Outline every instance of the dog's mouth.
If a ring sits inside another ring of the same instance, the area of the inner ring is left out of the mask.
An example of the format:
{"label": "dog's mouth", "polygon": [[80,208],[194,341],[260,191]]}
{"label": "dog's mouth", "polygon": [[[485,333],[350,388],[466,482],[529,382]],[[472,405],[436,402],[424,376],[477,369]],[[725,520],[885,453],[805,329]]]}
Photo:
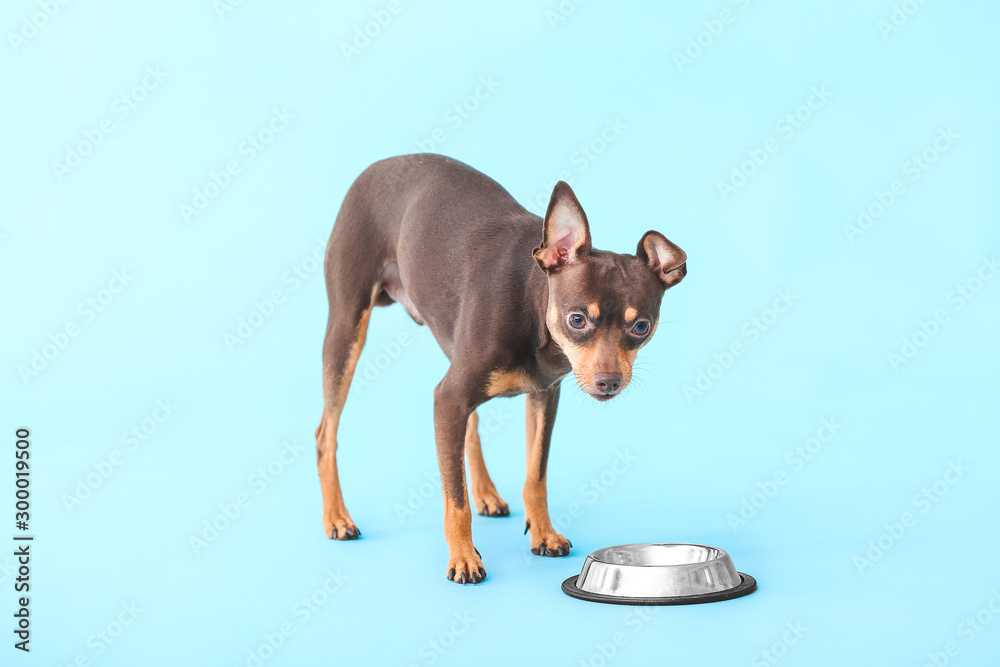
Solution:
{"label": "dog's mouth", "polygon": [[594,387],[581,387],[586,394],[598,402],[606,402],[616,397],[621,394],[623,388],[613,391],[601,391]]}
{"label": "dog's mouth", "polygon": [[[603,377],[601,373],[593,377],[588,373],[583,378],[574,370],[578,387],[586,394],[598,402],[604,402],[608,401],[622,393],[628,384],[628,378],[623,379],[621,374],[615,374],[615,377]],[[612,374],[602,374],[606,376],[610,376]]]}

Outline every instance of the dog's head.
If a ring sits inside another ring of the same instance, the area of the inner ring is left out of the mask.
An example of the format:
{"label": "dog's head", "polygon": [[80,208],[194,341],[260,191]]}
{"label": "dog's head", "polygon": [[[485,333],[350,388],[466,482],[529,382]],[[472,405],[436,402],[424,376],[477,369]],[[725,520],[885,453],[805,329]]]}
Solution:
{"label": "dog's head", "polygon": [[620,254],[593,249],[586,215],[568,184],[561,181],[554,188],[544,221],[542,246],[534,250],[535,260],[548,277],[548,301],[546,321],[550,335],[569,360],[580,387],[596,400],[605,401],[620,393],[631,381],[633,364],[639,349],[649,341],[656,329],[662,295],[686,275],[686,253],[657,231],[648,231],[638,243],[636,255]]}

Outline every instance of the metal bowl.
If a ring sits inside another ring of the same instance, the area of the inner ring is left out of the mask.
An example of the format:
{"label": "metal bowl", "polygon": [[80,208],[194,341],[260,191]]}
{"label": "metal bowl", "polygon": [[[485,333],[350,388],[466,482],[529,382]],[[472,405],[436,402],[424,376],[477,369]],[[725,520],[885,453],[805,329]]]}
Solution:
{"label": "metal bowl", "polygon": [[596,602],[633,605],[670,605],[691,604],[731,599],[752,593],[756,590],[756,582],[752,576],[737,572],[728,554],[723,550],[714,547],[690,544],[660,544],[654,543],[613,546],[595,551],[588,556],[579,575],[568,579],[562,583],[563,592],[573,597]]}

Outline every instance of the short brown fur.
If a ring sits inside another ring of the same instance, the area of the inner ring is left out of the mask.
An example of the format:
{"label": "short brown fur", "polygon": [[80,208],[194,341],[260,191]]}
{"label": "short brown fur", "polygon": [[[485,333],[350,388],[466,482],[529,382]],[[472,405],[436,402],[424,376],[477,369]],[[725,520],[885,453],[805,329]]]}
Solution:
{"label": "short brown fur", "polygon": [[329,316],[323,348],[323,415],[315,436],[326,536],[342,540],[361,536],[342,499],[336,457],[340,416],[364,344],[372,308],[400,302],[416,323],[429,327],[451,364],[434,391],[434,427],[444,500],[444,531],[449,553],[446,575],[458,583],[479,583],[487,574],[472,540],[472,506],[487,516],[507,516],[510,512],[487,471],[478,430],[477,407],[494,397],[526,394],[526,476],[522,497],[532,553],[558,557],[570,553],[570,541],[554,530],[548,513],[546,484],[550,448],[561,380],[572,372],[582,390],[597,400],[608,400],[626,388],[636,354],[655,331],[662,294],[686,275],[686,254],[662,235],[651,230],[640,239],[634,256],[594,250],[585,213],[567,183],[556,184],[544,219],[525,211],[499,184],[464,164],[441,156],[421,153],[376,162],[357,178],[344,199],[328,244],[325,264]]}

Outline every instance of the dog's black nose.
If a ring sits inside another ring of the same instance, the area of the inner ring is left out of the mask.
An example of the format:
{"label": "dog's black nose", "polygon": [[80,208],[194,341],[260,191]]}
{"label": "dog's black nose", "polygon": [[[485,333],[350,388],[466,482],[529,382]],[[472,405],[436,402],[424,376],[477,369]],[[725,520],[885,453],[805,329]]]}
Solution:
{"label": "dog's black nose", "polygon": [[622,374],[617,372],[615,373],[596,373],[594,376],[594,382],[599,391],[605,394],[613,394],[617,393],[621,386],[622,380]]}

